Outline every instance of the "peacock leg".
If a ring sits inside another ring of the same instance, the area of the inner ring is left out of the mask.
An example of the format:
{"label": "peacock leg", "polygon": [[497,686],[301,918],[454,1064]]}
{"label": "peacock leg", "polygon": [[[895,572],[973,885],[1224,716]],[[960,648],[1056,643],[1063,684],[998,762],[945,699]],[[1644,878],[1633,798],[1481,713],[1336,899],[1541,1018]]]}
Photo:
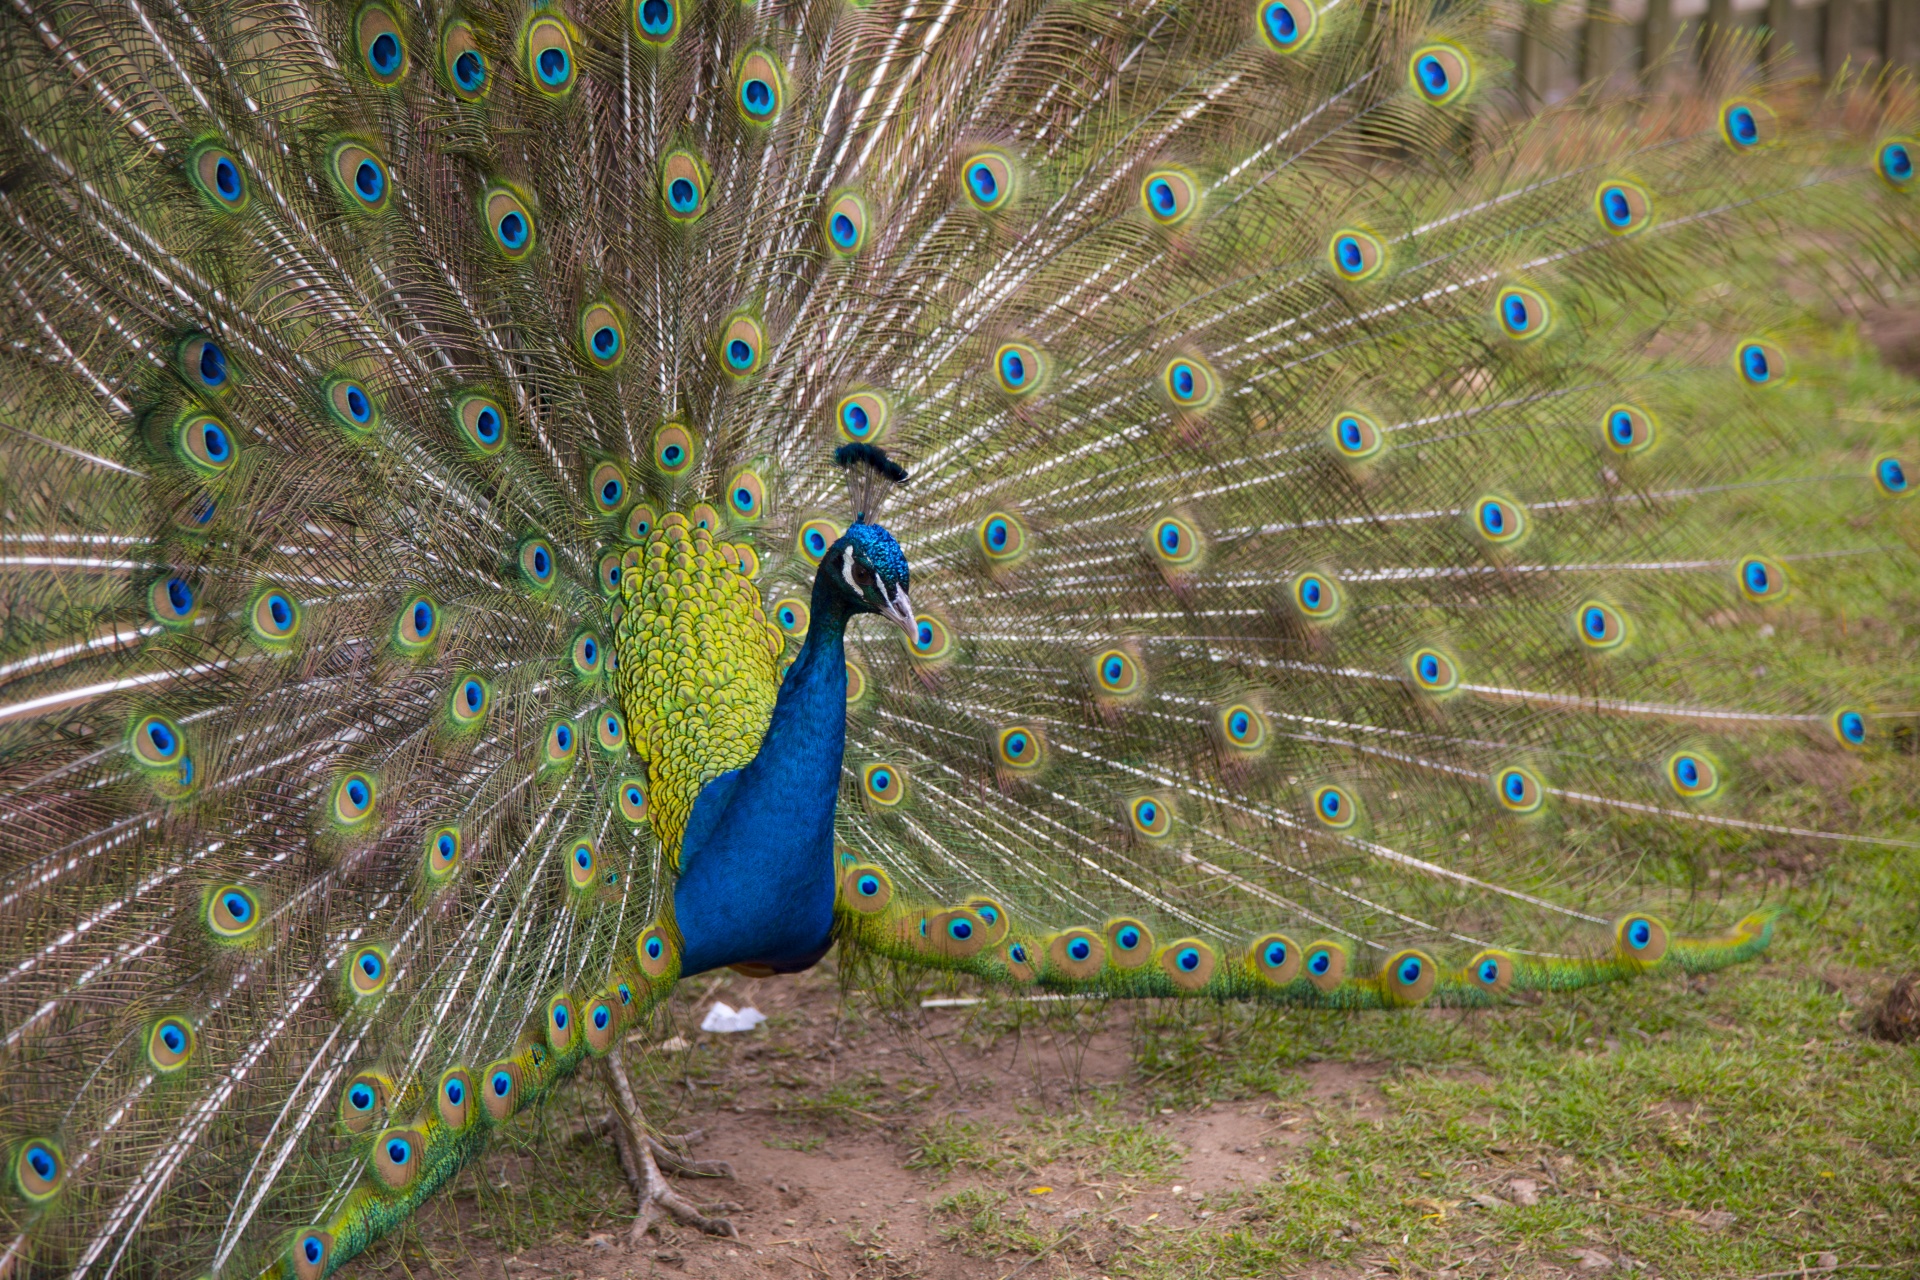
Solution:
{"label": "peacock leg", "polygon": [[[614,1119],[611,1126],[624,1170],[637,1195],[640,1206],[629,1237],[634,1246],[640,1244],[662,1208],[677,1221],[707,1233],[736,1238],[739,1234],[729,1218],[707,1216],[674,1189],[660,1169],[662,1163],[672,1170],[698,1176],[733,1177],[733,1170],[726,1162],[688,1160],[647,1133],[618,1047],[605,1058]],[[725,1202],[714,1208],[725,1211],[739,1207]]]}

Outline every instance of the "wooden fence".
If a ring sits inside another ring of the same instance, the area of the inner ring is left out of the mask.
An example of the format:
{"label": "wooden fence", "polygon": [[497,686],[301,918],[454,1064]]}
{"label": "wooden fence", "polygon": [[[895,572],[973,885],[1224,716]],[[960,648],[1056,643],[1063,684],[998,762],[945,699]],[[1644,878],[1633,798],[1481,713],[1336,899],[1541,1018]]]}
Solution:
{"label": "wooden fence", "polygon": [[1757,59],[1768,77],[1797,78],[1815,74],[1830,77],[1847,65],[1855,70],[1920,66],[1920,0],[1825,0],[1813,4],[1794,0],[1558,0],[1557,4],[1522,0],[1521,25],[1513,53],[1522,84],[1535,95],[1551,102],[1598,78],[1625,81],[1650,77],[1681,84],[1698,73],[1700,64],[1731,47],[1713,37],[1718,32],[1744,37],[1738,56]]}

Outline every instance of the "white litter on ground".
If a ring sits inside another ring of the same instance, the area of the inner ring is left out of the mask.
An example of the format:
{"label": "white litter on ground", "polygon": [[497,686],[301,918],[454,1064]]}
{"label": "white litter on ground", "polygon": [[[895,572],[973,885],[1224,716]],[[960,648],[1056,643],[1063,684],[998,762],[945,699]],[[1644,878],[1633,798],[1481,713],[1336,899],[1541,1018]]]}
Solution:
{"label": "white litter on ground", "polygon": [[708,1010],[701,1024],[701,1030],[706,1032],[725,1033],[750,1031],[766,1020],[766,1015],[750,1006],[737,1010],[723,1002],[717,1000]]}

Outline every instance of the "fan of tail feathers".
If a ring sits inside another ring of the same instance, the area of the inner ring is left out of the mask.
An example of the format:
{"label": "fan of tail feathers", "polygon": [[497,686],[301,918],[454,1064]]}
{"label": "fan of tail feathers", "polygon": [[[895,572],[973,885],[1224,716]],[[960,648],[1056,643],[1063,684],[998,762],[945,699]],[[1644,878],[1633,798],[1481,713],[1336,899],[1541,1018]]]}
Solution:
{"label": "fan of tail feathers", "polygon": [[[330,1274],[411,1210],[690,971],[690,917],[729,910],[724,876],[679,897],[702,790],[757,758],[783,664],[822,612],[916,612],[814,627],[845,754],[775,731],[764,756],[825,763],[805,871],[845,946],[916,964],[1057,989],[1345,1006],[1488,1002],[1757,954],[1774,930],[1765,901],[1703,890],[1721,851],[1895,841],[1846,790],[1887,778],[1886,747],[1916,705],[1911,432],[1836,421],[1773,275],[1803,246],[1849,277],[1883,279],[1912,260],[1914,124],[1893,93],[1855,94],[1842,111],[1731,82],[1703,105],[1580,100],[1523,125],[1501,125],[1498,11],[1479,4],[603,0],[101,7],[70,1],[11,9],[0,45],[0,1273]],[[912,470],[884,511],[881,451]]]}

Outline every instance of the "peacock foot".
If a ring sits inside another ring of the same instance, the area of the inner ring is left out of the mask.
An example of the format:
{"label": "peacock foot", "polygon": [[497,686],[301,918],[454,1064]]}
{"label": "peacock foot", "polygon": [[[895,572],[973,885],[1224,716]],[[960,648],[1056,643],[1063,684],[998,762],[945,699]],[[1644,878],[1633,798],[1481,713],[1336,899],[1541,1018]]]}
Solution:
{"label": "peacock foot", "polygon": [[636,1248],[655,1224],[662,1209],[677,1222],[709,1234],[738,1238],[738,1231],[727,1217],[707,1215],[737,1211],[741,1206],[723,1201],[702,1208],[678,1193],[661,1169],[688,1176],[734,1178],[734,1171],[728,1162],[696,1160],[684,1152],[702,1136],[699,1130],[658,1138],[647,1132],[618,1049],[605,1058],[612,1111],[609,1121],[623,1167],[638,1197],[638,1210],[629,1240]]}

